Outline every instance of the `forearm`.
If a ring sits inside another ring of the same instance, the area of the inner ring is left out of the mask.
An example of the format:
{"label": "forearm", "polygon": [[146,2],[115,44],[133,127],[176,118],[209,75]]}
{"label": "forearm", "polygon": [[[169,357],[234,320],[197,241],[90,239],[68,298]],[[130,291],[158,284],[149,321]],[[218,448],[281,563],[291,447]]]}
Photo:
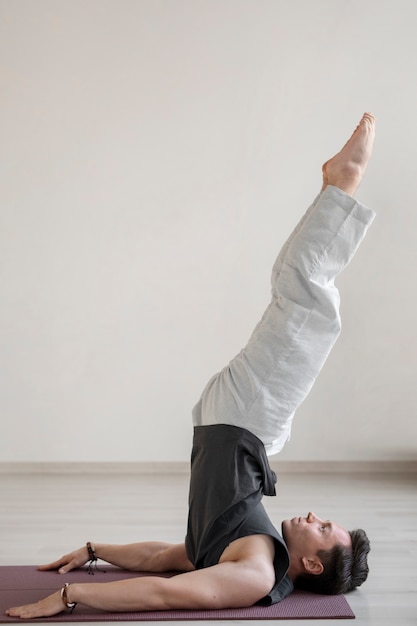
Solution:
{"label": "forearm", "polygon": [[77,602],[92,608],[108,611],[126,612],[134,611],[162,610],[169,608],[166,604],[164,597],[164,584],[166,579],[155,577],[142,577],[106,583],[99,583],[71,584],[67,590],[67,597],[69,602]]}
{"label": "forearm", "polygon": [[122,568],[134,571],[162,572],[167,570],[164,556],[168,548],[172,548],[172,544],[161,542],[141,542],[131,544],[119,545],[94,543],[93,545],[96,556],[100,559]]}

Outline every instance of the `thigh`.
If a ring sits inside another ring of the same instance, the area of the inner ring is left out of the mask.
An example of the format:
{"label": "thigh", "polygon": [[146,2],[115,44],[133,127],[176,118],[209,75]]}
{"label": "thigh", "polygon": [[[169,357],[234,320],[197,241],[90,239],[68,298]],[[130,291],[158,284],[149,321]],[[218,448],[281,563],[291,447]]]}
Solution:
{"label": "thigh", "polygon": [[249,430],[263,441],[268,453],[273,454],[281,449],[290,436],[291,424],[294,412],[310,389],[315,377],[305,366],[314,347],[311,334],[311,327],[315,320],[314,311],[285,299],[278,302],[274,299],[269,306],[246,346],[225,368],[210,380],[193,412],[194,425],[205,425],[223,423],[239,426]]}

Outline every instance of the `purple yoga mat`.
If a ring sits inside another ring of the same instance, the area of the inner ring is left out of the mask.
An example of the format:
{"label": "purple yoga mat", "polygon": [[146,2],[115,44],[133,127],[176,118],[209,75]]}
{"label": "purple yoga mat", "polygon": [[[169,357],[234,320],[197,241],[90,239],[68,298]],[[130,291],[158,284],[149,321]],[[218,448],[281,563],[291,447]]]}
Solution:
{"label": "purple yoga mat", "polygon": [[[73,613],[65,612],[50,618],[41,618],[46,622],[123,621],[162,621],[219,620],[306,619],[347,619],[355,616],[343,595],[333,596],[324,596],[298,591],[294,591],[291,595],[280,603],[267,607],[258,606],[242,609],[208,610],[187,610],[117,613],[112,613],[88,608],[78,603]],[[63,576],[53,572],[39,572],[34,566],[0,566],[0,623],[13,622],[36,622],[36,620],[24,620],[8,617],[4,613],[7,608],[34,602],[59,589],[64,582],[95,582],[117,580],[145,575],[137,572],[130,572],[109,566],[105,567],[106,573],[96,572],[94,576],[89,575],[86,569],[77,570]]]}

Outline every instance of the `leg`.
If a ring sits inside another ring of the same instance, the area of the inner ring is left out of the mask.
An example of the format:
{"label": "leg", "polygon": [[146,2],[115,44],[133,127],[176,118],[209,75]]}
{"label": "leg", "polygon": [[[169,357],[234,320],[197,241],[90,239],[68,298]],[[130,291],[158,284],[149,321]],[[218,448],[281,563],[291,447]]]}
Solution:
{"label": "leg", "polygon": [[[359,184],[358,168],[354,162],[351,175],[347,176],[347,161],[353,162],[358,150],[352,150],[352,141],[358,144],[358,132],[364,137],[361,124],[343,150],[323,167],[323,192],[309,210],[283,248],[274,267],[272,279],[272,300],[262,319],[255,329],[247,345],[235,359],[209,382],[193,412],[194,424],[228,423],[247,428],[262,440],[269,455],[278,452],[289,438],[293,414],[307,395],[340,333],[339,295],[333,281],[352,258],[374,216],[373,212],[358,203],[342,190],[346,180],[350,190]],[[343,167],[336,168],[332,162],[336,159]],[[344,151],[349,153],[344,161],[341,156]],[[367,164],[361,161],[362,174]],[[334,187],[333,182],[340,182],[340,188]]]}
{"label": "leg", "polygon": [[[366,113],[364,115],[352,136],[339,153],[324,164],[322,169],[323,177],[322,191],[329,185],[335,186],[346,193],[352,196],[354,195],[364,174],[368,162],[371,155],[374,136],[374,120],[372,114]],[[282,248],[273,268],[273,274],[272,287],[274,290],[274,277],[276,278],[281,269],[283,261],[294,237],[299,231],[314,208],[320,196],[318,196],[299,223]]]}

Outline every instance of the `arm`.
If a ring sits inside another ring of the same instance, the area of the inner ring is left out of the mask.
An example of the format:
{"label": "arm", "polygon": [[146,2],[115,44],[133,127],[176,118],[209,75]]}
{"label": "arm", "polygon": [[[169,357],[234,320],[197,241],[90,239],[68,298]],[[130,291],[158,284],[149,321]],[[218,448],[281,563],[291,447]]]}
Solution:
{"label": "arm", "polygon": [[105,584],[74,584],[69,587],[69,602],[77,601],[95,608],[110,611],[144,611],[178,609],[215,609],[251,606],[267,594],[273,586],[275,577],[273,572],[268,571],[255,561],[223,562],[211,567],[178,575],[171,578],[147,577],[119,581]]}
{"label": "arm", "polygon": [[[71,584],[67,589],[67,602],[78,602],[93,608],[110,611],[140,611],[182,609],[215,609],[251,606],[267,594],[275,584],[274,555],[274,546],[272,538],[264,535],[257,535],[239,539],[231,543],[224,552],[218,564],[201,570],[195,570],[169,578],[155,577],[144,577],[106,583]],[[62,612],[65,608],[59,591],[37,603],[9,609],[6,613],[13,617],[29,618],[50,616]]]}
{"label": "arm", "polygon": [[[267,594],[274,584],[275,576],[272,565],[263,559],[256,558],[237,561],[225,561],[211,567],[178,575],[168,579],[159,577],[144,577],[106,583],[71,584],[67,589],[67,602],[79,602],[90,607],[107,611],[144,611],[178,609],[215,609],[250,606]],[[65,608],[59,591],[36,603],[10,609],[5,613],[13,617],[30,618],[51,616],[62,612]]]}
{"label": "arm", "polygon": [[[194,568],[187,556],[184,544],[172,544],[160,542],[142,542],[131,544],[121,545],[99,544],[92,544],[97,557],[116,566],[134,571],[164,572],[169,571],[189,571]],[[87,563],[89,559],[87,547],[83,547],[70,553],[51,563],[39,566],[39,570],[43,571],[57,568],[60,574],[64,574]]]}

